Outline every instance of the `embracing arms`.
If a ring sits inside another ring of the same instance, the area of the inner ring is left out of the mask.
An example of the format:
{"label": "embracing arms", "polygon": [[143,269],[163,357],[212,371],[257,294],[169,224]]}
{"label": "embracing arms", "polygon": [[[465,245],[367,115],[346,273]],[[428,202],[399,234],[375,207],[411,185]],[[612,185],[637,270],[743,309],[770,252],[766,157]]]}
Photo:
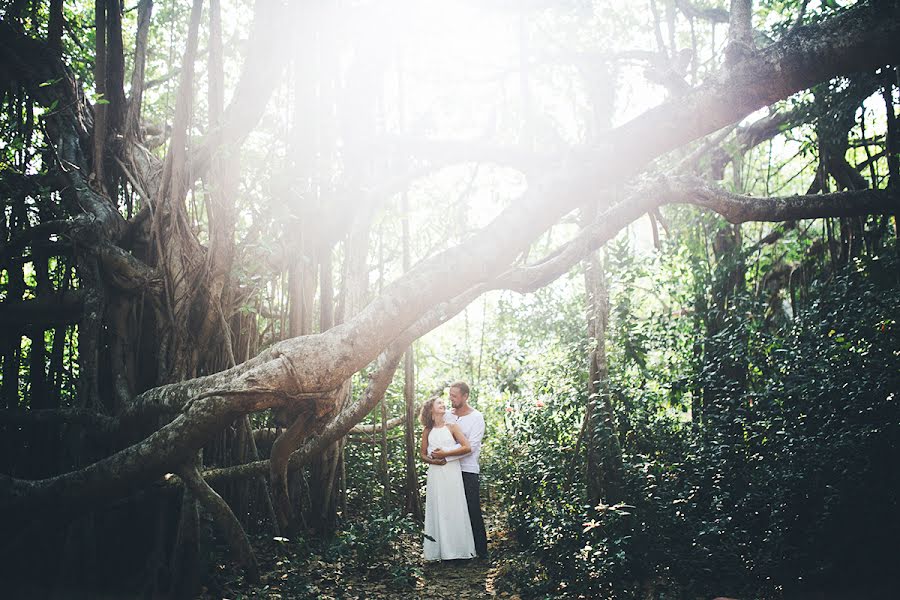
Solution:
{"label": "embracing arms", "polygon": [[471,452],[471,446],[461,429],[457,424],[449,424],[448,427],[459,446],[451,449],[437,449],[432,452],[432,457],[440,459],[445,459],[451,457],[461,457]]}
{"label": "embracing arms", "polygon": [[446,460],[429,457],[427,452],[428,444],[428,435],[430,431],[430,428],[425,428],[422,434],[420,448],[420,457],[425,463],[440,465],[446,464]]}

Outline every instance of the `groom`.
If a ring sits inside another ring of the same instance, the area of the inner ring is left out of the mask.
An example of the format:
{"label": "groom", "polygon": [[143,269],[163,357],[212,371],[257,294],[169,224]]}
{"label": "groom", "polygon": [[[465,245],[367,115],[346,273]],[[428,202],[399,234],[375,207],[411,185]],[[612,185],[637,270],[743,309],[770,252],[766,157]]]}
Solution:
{"label": "groom", "polygon": [[[450,384],[449,394],[453,412],[445,416],[447,423],[457,423],[471,445],[471,453],[459,458],[468,510],[470,518],[476,552],[479,558],[487,558],[487,544],[486,533],[480,504],[479,457],[485,426],[483,414],[468,404],[469,394],[469,387],[465,382],[460,381]],[[444,458],[443,451],[437,450],[432,453],[435,458]]]}

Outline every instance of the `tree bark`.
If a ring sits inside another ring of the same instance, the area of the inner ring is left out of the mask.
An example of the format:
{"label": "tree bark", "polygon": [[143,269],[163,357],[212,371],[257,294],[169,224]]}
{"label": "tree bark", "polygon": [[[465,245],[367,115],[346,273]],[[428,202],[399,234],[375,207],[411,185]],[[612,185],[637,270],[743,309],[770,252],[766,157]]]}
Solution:
{"label": "tree bark", "polygon": [[737,63],[755,51],[755,46],[753,42],[752,15],[752,0],[731,0],[731,6],[729,16],[729,32],[728,41],[725,52],[727,63]]}
{"label": "tree bark", "polygon": [[149,28],[151,20],[153,5],[153,0],[140,0],[138,4],[137,30],[136,35],[134,60],[130,90],[131,96],[127,103],[127,112],[123,129],[127,140],[133,143],[142,139],[140,131],[140,118],[143,101],[143,94],[145,86],[145,73]]}

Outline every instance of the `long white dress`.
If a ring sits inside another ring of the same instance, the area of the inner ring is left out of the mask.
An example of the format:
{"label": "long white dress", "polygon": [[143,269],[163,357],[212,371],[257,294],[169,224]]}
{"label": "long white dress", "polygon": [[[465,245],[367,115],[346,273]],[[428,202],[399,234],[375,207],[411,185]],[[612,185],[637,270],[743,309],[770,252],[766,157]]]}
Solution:
{"label": "long white dress", "polygon": [[[459,461],[451,461],[444,465],[429,465],[427,475],[425,518],[425,538],[423,543],[424,559],[428,561],[460,559],[467,559],[475,556],[475,549]],[[437,448],[451,449],[457,443],[446,425],[439,428],[432,428],[428,437],[428,453]]]}

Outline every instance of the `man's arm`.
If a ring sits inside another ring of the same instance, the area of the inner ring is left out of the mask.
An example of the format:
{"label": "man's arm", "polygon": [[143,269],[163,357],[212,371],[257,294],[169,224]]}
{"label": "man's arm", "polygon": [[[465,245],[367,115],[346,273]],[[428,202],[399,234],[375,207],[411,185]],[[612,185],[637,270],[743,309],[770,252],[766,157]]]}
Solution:
{"label": "man's arm", "polygon": [[[472,429],[471,434],[468,439],[472,452],[479,448],[480,448],[485,430],[485,423],[482,415],[479,414],[479,418],[475,420]],[[446,461],[458,460],[462,459],[466,455],[454,456],[447,456]]]}
{"label": "man's arm", "polygon": [[457,443],[453,446],[445,449],[437,449],[432,452],[432,456],[436,458],[446,459],[468,455],[471,451],[471,447],[466,437],[460,428],[458,424],[449,424],[448,427]]}
{"label": "man's arm", "polygon": [[[450,455],[443,458],[448,462],[457,461],[461,459],[463,455]],[[459,442],[450,447],[446,450],[454,450],[460,447]]]}

